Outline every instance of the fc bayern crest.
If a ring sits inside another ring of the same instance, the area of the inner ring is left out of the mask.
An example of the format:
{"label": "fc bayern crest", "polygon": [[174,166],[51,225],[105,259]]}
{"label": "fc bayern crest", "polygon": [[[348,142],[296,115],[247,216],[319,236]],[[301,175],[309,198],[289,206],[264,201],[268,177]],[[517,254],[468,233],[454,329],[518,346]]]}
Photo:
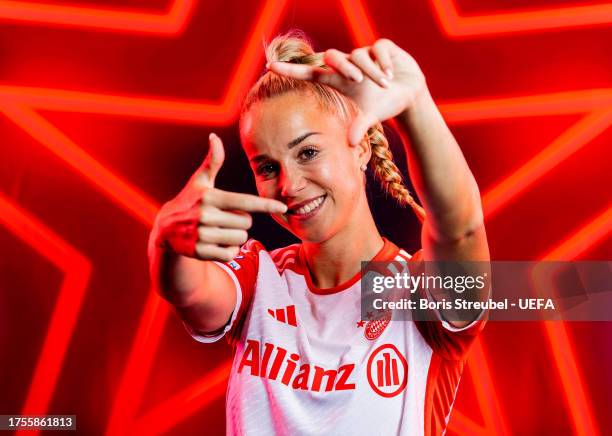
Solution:
{"label": "fc bayern crest", "polygon": [[392,315],[390,311],[386,311],[382,316],[377,319],[373,319],[367,322],[364,329],[364,333],[365,337],[369,340],[374,340],[380,336],[386,328],[390,322]]}

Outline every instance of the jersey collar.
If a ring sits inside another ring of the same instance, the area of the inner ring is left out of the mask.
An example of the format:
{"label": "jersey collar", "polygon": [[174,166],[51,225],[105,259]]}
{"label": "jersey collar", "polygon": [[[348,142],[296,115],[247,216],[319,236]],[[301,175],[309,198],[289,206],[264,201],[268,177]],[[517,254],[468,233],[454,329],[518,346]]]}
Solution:
{"label": "jersey collar", "polygon": [[[344,291],[352,286],[360,280],[361,276],[361,270],[356,273],[352,278],[336,286],[328,288],[317,288],[313,283],[303,252],[302,246],[300,244],[299,255],[299,261],[308,289],[315,294],[322,295],[329,295]],[[382,262],[394,260],[400,250],[394,243],[383,237],[384,244],[380,251],[370,260],[373,261],[380,261]]]}

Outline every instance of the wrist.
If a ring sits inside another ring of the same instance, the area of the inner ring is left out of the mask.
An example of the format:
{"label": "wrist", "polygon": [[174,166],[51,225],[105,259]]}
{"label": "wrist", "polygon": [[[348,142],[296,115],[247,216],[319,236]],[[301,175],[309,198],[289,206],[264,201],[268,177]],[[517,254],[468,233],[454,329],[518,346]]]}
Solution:
{"label": "wrist", "polygon": [[414,122],[423,114],[428,112],[431,108],[436,106],[424,80],[423,82],[410,96],[404,110],[398,115],[403,121]]}

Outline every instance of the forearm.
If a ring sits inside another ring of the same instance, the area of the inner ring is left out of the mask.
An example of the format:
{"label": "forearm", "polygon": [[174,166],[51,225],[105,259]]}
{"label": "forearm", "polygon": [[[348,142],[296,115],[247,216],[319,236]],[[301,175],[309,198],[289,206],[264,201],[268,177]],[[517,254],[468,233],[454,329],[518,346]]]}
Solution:
{"label": "forearm", "polygon": [[[433,260],[482,261],[464,263],[465,275],[490,277],[490,266],[486,261],[490,257],[486,239],[480,195],[477,184],[460,148],[426,88],[413,106],[398,117],[400,126],[410,140],[406,147],[406,151],[411,179],[427,213],[427,217],[423,231],[423,246],[429,260]],[[452,310],[440,310],[441,317],[447,320],[455,327],[463,327],[467,325],[480,314],[480,310],[458,312]],[[445,290],[432,294],[434,300],[451,299],[457,295],[453,292]],[[486,301],[489,296],[489,285],[484,292],[473,292],[470,297],[477,301]]]}
{"label": "forearm", "polygon": [[174,306],[180,317],[194,329],[202,332],[215,331],[225,325],[233,311],[236,301],[236,295],[233,282],[226,272],[212,262],[184,256],[166,248],[155,239],[154,231],[150,237],[149,246],[150,275],[153,285],[161,296]]}
{"label": "forearm", "polygon": [[154,286],[161,296],[172,304],[179,307],[184,307],[192,304],[203,288],[205,277],[205,269],[202,261],[196,259],[183,256],[161,246],[153,241],[150,241],[149,248],[150,276]]}
{"label": "forearm", "polygon": [[235,292],[231,292],[233,286],[227,274],[218,267],[211,261],[204,261],[187,257],[156,247],[150,250],[150,270],[153,283],[159,294],[175,307],[176,311],[183,320],[198,332],[215,331],[225,325],[234,308],[235,302]]}
{"label": "forearm", "polygon": [[458,240],[481,226],[483,221],[480,194],[477,185],[460,148],[446,124],[426,87],[425,87],[408,109],[397,117],[398,124],[410,140],[406,147],[409,171],[414,187],[426,210],[429,229],[435,239],[442,240]]}

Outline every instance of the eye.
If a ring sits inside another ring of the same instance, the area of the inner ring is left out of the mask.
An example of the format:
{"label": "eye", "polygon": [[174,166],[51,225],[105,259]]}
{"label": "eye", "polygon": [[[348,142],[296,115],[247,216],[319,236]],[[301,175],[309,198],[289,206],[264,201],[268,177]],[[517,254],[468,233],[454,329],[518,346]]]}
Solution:
{"label": "eye", "polygon": [[277,165],[271,162],[264,162],[257,166],[257,174],[265,178],[269,178],[273,176],[275,174],[277,170]]}
{"label": "eye", "polygon": [[304,161],[308,161],[313,159],[319,154],[319,150],[316,148],[311,146],[307,146],[300,150],[299,154],[298,155],[299,158]]}

